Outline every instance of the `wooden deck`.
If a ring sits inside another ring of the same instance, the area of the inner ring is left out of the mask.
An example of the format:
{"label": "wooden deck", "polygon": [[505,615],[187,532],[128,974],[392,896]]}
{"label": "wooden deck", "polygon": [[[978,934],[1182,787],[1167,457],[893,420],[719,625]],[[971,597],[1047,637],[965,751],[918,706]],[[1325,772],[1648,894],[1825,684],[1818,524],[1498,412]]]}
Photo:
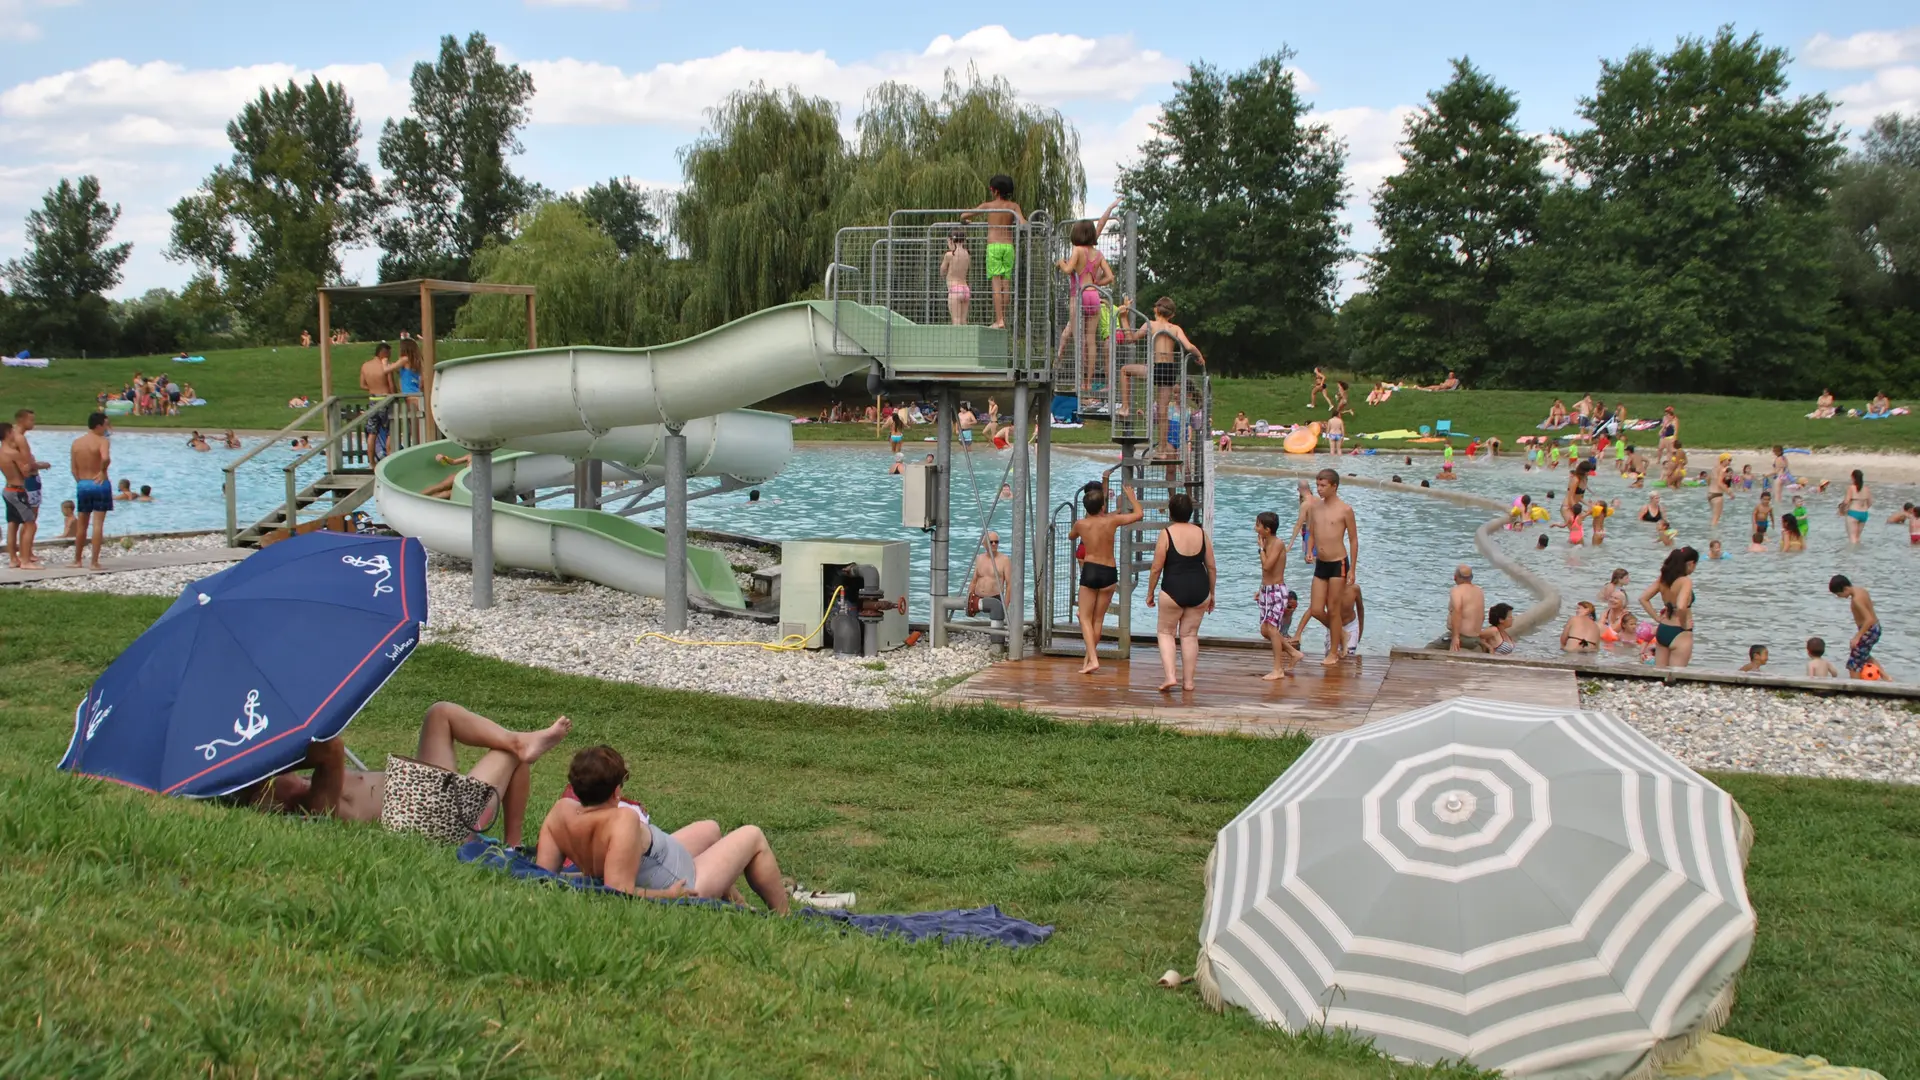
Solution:
{"label": "wooden deck", "polygon": [[1329,669],[1313,659],[1294,668],[1296,677],[1274,684],[1258,678],[1270,668],[1270,654],[1264,650],[1203,646],[1193,692],[1156,690],[1162,676],[1157,656],[1149,646],[1131,661],[1106,660],[1093,676],[1079,675],[1080,658],[1049,656],[997,663],[941,695],[948,702],[991,702],[1073,720],[1157,723],[1187,732],[1280,735],[1292,733],[1331,734],[1457,696],[1476,696],[1540,705],[1578,707],[1578,691],[1573,673],[1520,665],[1470,665],[1441,660],[1361,656]]}

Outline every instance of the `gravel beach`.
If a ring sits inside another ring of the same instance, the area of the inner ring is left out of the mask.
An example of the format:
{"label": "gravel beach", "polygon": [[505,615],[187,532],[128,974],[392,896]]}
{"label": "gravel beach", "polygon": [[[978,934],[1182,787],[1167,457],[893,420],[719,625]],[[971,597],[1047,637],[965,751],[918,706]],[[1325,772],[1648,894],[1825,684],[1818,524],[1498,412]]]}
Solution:
{"label": "gravel beach", "polygon": [[[924,645],[883,654],[877,660],[837,659],[826,650],[774,651],[749,646],[697,647],[638,637],[661,628],[663,603],[585,582],[558,582],[547,576],[502,570],[495,575],[496,606],[480,613],[469,609],[470,563],[429,553],[430,620],[423,640],[513,662],[614,681],[764,699],[877,709],[932,695],[992,662],[986,637],[958,636],[955,647],[936,651]],[[223,565],[197,564],[49,580],[28,587],[72,591],[174,595]],[[695,614],[689,620],[687,639],[772,642],[780,635],[774,625]],[[150,552],[221,546],[221,536],[147,541],[136,550]],[[764,565],[773,558],[757,549],[717,544],[736,565]]]}
{"label": "gravel beach", "polygon": [[[750,646],[698,647],[639,637],[660,628],[662,603],[584,582],[557,582],[545,576],[503,570],[495,575],[496,607],[482,613],[467,608],[471,574],[467,562],[430,553],[427,578],[433,614],[424,639],[517,663],[616,681],[801,703],[877,708],[934,695],[992,661],[986,638],[961,636],[949,650],[918,647],[885,654],[876,661],[838,660],[825,651],[771,651]],[[1830,696],[1710,684],[1675,684],[1633,679],[1588,679],[1581,683],[1583,705],[1618,715],[1694,768],[1920,784],[1920,703],[1840,695]],[[219,564],[196,564],[44,581],[28,587],[59,590],[176,595],[188,584],[223,567]],[[686,638],[771,643],[779,634],[773,625],[693,614]],[[222,537],[213,535],[138,541],[136,553],[218,548]],[[756,549],[722,545],[735,565],[765,565],[773,557]]]}
{"label": "gravel beach", "polygon": [[1722,685],[1610,679],[1582,681],[1582,704],[1621,718],[1695,769],[1853,779],[1920,784],[1920,703],[1844,695],[1831,696]]}

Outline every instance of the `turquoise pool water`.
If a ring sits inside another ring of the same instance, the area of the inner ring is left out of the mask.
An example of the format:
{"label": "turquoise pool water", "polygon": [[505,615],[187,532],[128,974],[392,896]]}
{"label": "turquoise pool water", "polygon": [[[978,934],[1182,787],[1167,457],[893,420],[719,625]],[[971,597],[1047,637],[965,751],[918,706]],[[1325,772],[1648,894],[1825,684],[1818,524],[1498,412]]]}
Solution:
{"label": "turquoise pool water", "polygon": [[[799,450],[787,470],[763,487],[760,504],[748,504],[744,491],[689,502],[689,519],[694,526],[779,539],[825,536],[908,540],[913,548],[914,617],[925,618],[930,537],[900,525],[900,478],[886,474],[892,456],[880,449],[821,448]],[[1444,625],[1444,599],[1454,565],[1465,560],[1485,577],[1492,571],[1473,547],[1472,532],[1489,517],[1486,511],[1438,500],[1356,488],[1350,492],[1363,537],[1358,578],[1368,613],[1361,651],[1381,654],[1392,644],[1432,639]],[[1216,490],[1216,560],[1221,578],[1216,611],[1203,622],[1202,633],[1227,636],[1258,636],[1258,617],[1254,602],[1260,574],[1252,521],[1259,510],[1272,509],[1290,526],[1297,504],[1292,479],[1222,475]],[[982,520],[973,503],[976,490],[982,506],[991,502],[1011,455],[980,448],[973,454],[973,470],[956,450],[951,560],[955,593],[962,592]],[[1057,453],[1053,465],[1053,502],[1057,505],[1106,469],[1108,462],[1074,453]],[[1289,561],[1288,582],[1304,592],[1311,578],[1295,551]],[[1153,626],[1142,587],[1135,592],[1134,628]],[[1524,607],[1530,597],[1519,589],[1495,585],[1489,592]],[[993,518],[993,526],[1007,537],[1012,509],[1003,503]],[[1310,646],[1324,648],[1324,637],[1317,630],[1307,638]],[[637,519],[659,526],[663,516],[656,512]]]}
{"label": "turquoise pool water", "polygon": [[[1615,567],[1629,570],[1632,599],[1654,579],[1667,550],[1636,517],[1650,490],[1660,490],[1665,511],[1678,533],[1676,543],[1708,552],[1710,540],[1721,539],[1726,559],[1704,561],[1696,572],[1696,666],[1724,668],[1745,664],[1749,645],[1766,644],[1771,652],[1770,673],[1804,675],[1806,639],[1817,635],[1827,641],[1827,658],[1840,667],[1854,629],[1846,602],[1831,595],[1826,584],[1833,574],[1843,574],[1870,591],[1883,624],[1883,638],[1874,653],[1897,679],[1920,682],[1920,549],[1909,544],[1906,528],[1884,520],[1906,502],[1920,501],[1920,486],[1879,483],[1866,475],[1876,504],[1860,545],[1849,544],[1837,507],[1841,488],[1800,491],[1809,514],[1806,552],[1780,554],[1776,524],[1766,552],[1749,552],[1749,521],[1760,491],[1737,490],[1730,496],[1719,527],[1713,528],[1704,488],[1634,489],[1604,461],[1590,492],[1622,504],[1603,546],[1570,546],[1565,529],[1500,533],[1501,548],[1562,589],[1565,615],[1579,599],[1593,600]],[[1567,470],[1525,472],[1518,457],[1471,462],[1456,456],[1458,480],[1445,486],[1509,502],[1524,491],[1540,503],[1552,491],[1554,518],[1567,482]],[[1341,458],[1340,471],[1385,480],[1397,473],[1413,485],[1439,472],[1438,457],[1382,455]],[[1557,653],[1558,628],[1522,641],[1522,653]],[[1277,464],[1308,460],[1264,454],[1247,456]],[[1550,538],[1544,552],[1535,546],[1543,531]],[[1311,460],[1322,466],[1331,459],[1319,455]]]}
{"label": "turquoise pool water", "polygon": [[[212,449],[202,452],[188,449],[186,433],[117,432],[112,435],[110,476],[117,490],[121,477],[130,480],[136,492],[143,484],[153,489],[154,502],[118,502],[109,517],[108,530],[111,535],[225,529],[226,517],[222,483],[224,466],[259,444],[260,438],[243,437],[240,450],[229,450],[218,444],[219,432],[210,432]],[[284,467],[302,454],[285,441],[258,454],[236,472],[237,504],[243,528],[285,501]],[[71,444],[78,432],[39,430],[29,436],[36,456],[54,466],[46,474],[46,509],[42,518],[42,537],[58,531],[59,503],[74,497],[69,465]],[[323,454],[301,468],[298,475],[301,487],[325,474]]]}

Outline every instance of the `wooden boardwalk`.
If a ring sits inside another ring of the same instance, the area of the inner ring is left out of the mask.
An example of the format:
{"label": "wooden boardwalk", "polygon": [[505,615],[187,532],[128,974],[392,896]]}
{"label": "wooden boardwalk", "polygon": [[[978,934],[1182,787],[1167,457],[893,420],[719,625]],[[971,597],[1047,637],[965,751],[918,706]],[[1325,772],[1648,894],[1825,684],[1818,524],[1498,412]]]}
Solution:
{"label": "wooden boardwalk", "polygon": [[1258,678],[1270,667],[1270,654],[1264,650],[1203,646],[1193,692],[1160,693],[1161,667],[1151,646],[1128,661],[1108,660],[1091,676],[1079,675],[1080,658],[1049,656],[997,663],[940,696],[946,702],[992,702],[1067,719],[1155,723],[1190,732],[1277,735],[1302,732],[1312,735],[1330,734],[1457,696],[1477,696],[1532,704],[1577,707],[1578,693],[1573,673],[1521,665],[1469,665],[1440,660],[1361,656],[1329,669],[1313,659],[1294,668],[1296,677],[1274,684]]}

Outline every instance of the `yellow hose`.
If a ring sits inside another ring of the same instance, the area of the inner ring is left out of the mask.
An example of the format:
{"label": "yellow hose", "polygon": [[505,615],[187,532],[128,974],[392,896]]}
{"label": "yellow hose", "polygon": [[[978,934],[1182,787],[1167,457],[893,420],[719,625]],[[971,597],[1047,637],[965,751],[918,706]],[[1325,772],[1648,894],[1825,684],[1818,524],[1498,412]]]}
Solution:
{"label": "yellow hose", "polygon": [[844,595],[844,586],[837,586],[826,607],[826,613],[810,633],[804,635],[790,634],[772,642],[752,641],[716,641],[678,638],[659,632],[645,632],[637,638],[636,642],[652,638],[679,645],[701,647],[755,647],[768,651],[803,651],[811,638],[819,634],[831,617],[834,605]]}

